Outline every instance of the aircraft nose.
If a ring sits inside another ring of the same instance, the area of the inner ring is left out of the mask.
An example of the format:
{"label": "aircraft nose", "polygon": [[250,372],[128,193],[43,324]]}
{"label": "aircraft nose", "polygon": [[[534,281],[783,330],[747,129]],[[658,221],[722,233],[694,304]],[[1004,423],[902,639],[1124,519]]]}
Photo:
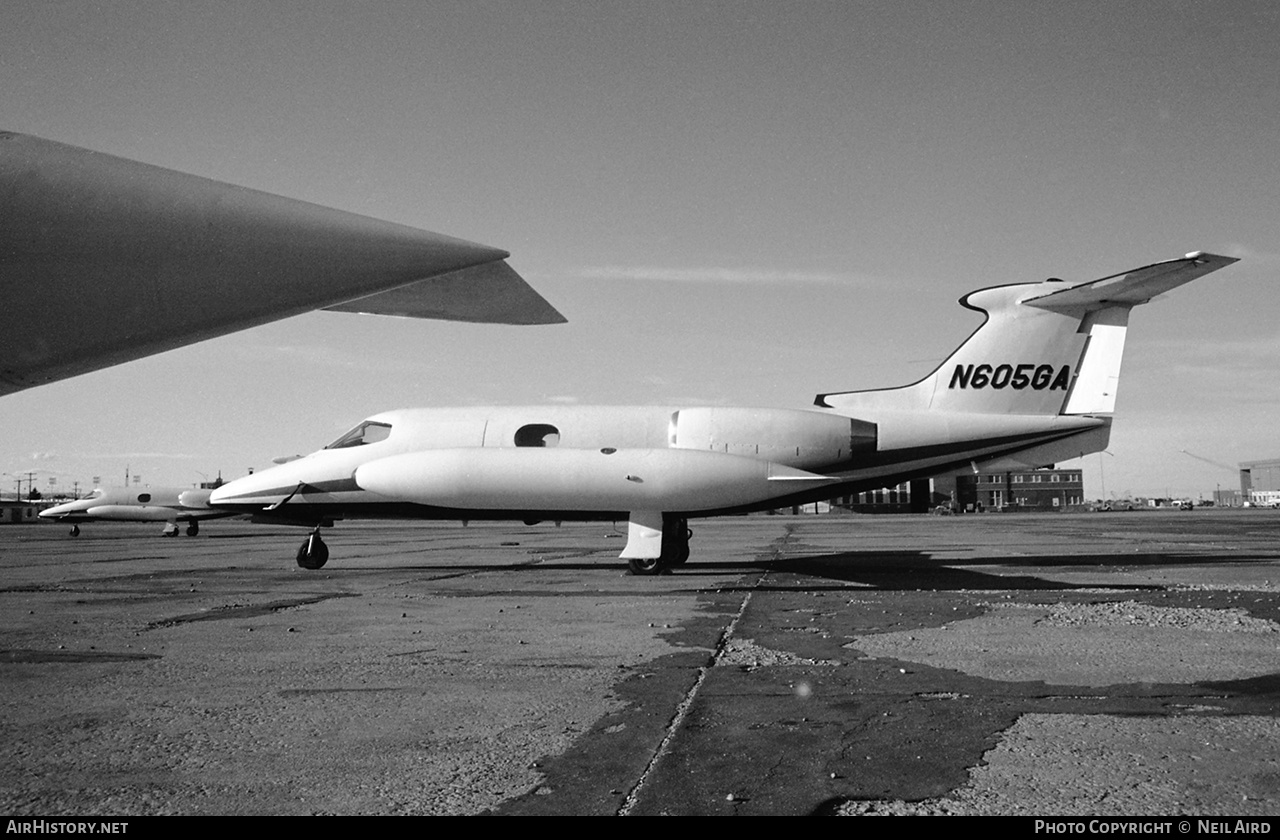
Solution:
{"label": "aircraft nose", "polygon": [[281,491],[280,487],[285,484],[296,487],[296,481],[283,480],[276,474],[276,470],[267,470],[233,480],[214,490],[209,496],[208,505],[214,507],[261,507],[278,501],[288,490]]}

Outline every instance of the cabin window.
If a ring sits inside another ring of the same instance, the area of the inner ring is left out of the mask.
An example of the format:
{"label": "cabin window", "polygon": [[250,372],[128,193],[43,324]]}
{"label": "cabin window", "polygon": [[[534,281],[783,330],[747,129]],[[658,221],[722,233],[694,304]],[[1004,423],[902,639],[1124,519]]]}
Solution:
{"label": "cabin window", "polygon": [[388,438],[392,428],[390,424],[371,421],[365,421],[343,435],[332,443],[325,447],[325,449],[340,449],[376,443]]}
{"label": "cabin window", "polygon": [[518,429],[514,436],[514,444],[518,447],[554,447],[558,445],[560,440],[560,434],[557,428],[548,424],[528,424]]}
{"label": "cabin window", "polygon": [[151,501],[151,494],[147,493],[142,493],[137,496],[137,501],[141,503],[146,503]]}

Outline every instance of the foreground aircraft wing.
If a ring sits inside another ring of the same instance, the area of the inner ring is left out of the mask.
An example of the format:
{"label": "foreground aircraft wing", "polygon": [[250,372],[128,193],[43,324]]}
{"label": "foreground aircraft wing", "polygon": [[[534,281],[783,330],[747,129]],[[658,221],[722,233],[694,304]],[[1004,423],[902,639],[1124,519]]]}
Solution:
{"label": "foreground aircraft wing", "polygon": [[488,323],[529,324],[564,323],[564,318],[503,260],[456,271],[406,286],[325,308],[330,311]]}
{"label": "foreground aircraft wing", "polygon": [[362,300],[356,311],[464,321],[520,324],[564,322],[564,318],[504,262],[507,251],[16,133],[0,132],[0,272],[5,299],[0,309],[0,394],[9,393],[294,315]]}

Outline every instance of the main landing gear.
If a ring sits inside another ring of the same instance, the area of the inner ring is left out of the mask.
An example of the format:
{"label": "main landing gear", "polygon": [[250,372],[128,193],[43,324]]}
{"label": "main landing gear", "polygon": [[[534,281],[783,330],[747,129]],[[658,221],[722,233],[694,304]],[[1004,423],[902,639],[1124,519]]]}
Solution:
{"label": "main landing gear", "polygon": [[320,569],[326,564],[329,554],[327,546],[322,540],[317,526],[299,548],[296,557],[297,566],[310,570]]}
{"label": "main landing gear", "polygon": [[76,537],[80,535],[80,529],[78,524],[73,524],[70,530],[70,536]]}
{"label": "main landing gear", "polygon": [[186,529],[186,535],[190,537],[198,536],[199,531],[199,525],[197,520],[190,520]]}
{"label": "main landing gear", "polygon": [[628,567],[633,575],[656,575],[669,571],[672,567],[684,564],[690,556],[690,539],[693,533],[688,527],[687,519],[664,520],[662,537],[661,556],[654,558],[628,558]]}

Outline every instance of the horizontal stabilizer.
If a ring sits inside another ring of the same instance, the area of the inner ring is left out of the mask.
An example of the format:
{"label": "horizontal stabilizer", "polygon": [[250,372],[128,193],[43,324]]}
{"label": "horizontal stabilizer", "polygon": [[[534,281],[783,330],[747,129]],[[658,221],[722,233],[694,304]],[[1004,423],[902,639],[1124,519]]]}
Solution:
{"label": "horizontal stabilizer", "polygon": [[1102,309],[1114,306],[1129,307],[1147,302],[1158,295],[1238,261],[1238,258],[1193,251],[1182,258],[1161,262],[1119,274],[1023,299],[1022,303],[1040,308],[1061,311]]}
{"label": "horizontal stabilizer", "polygon": [[563,323],[567,320],[540,295],[504,260],[463,269],[388,291],[327,307],[331,311],[464,321],[470,322],[533,325]]}

